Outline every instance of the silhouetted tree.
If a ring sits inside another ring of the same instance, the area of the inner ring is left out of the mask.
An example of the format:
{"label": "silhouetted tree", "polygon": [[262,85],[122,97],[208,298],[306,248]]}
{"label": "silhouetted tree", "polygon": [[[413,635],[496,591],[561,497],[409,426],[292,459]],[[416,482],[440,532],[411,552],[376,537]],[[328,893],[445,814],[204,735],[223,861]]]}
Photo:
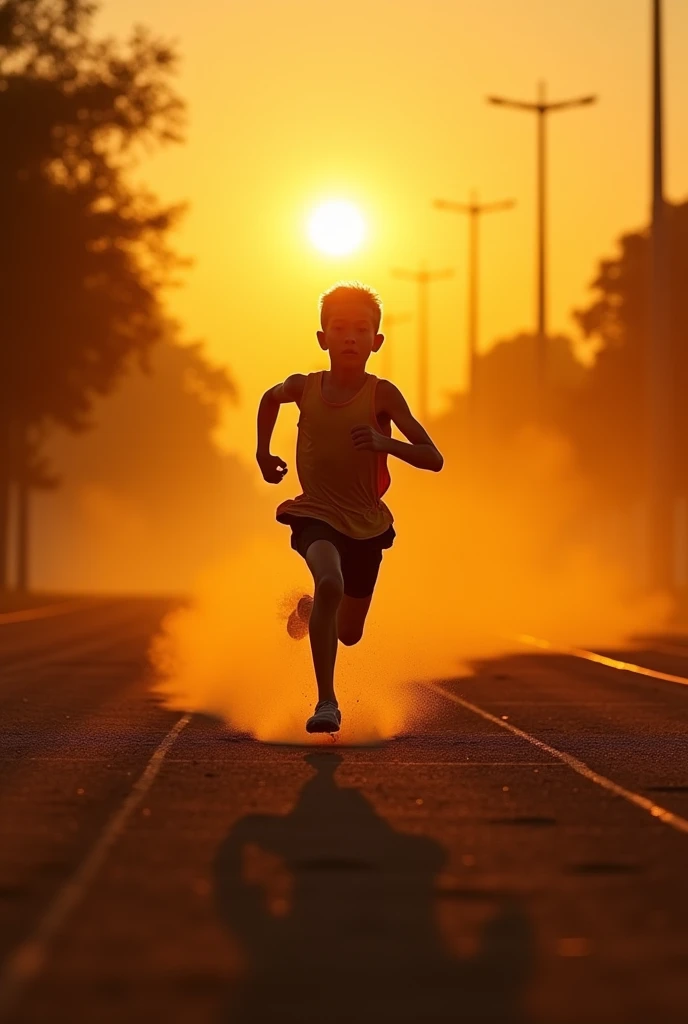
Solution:
{"label": "silhouetted tree", "polygon": [[242,542],[258,521],[269,521],[273,503],[257,516],[261,501],[270,502],[270,496],[261,497],[255,487],[255,474],[234,455],[223,452],[213,440],[223,412],[236,395],[226,371],[209,365],[199,345],[181,345],[163,340],[151,353],[150,373],[134,365],[116,392],[94,403],[94,429],[77,438],[64,431],[55,431],[45,448],[64,478],[59,492],[36,498],[35,572],[41,583],[52,587],[181,590],[188,588],[199,569]]}
{"label": "silhouetted tree", "polygon": [[[497,438],[539,420],[541,406],[537,390],[537,335],[522,332],[512,337],[498,341],[479,358],[476,373],[476,407],[478,423],[482,432]],[[571,339],[564,335],[552,335],[547,340],[547,389],[546,404],[550,418],[554,416],[563,393],[577,385],[584,371],[583,365],[574,357]]]}
{"label": "silhouetted tree", "polygon": [[[537,393],[536,358],[537,335],[522,331],[510,338],[499,340],[488,350],[479,355],[476,372],[472,430],[469,425],[467,396],[463,394],[453,396],[450,408],[438,421],[434,431],[447,449],[460,453],[465,441],[475,456],[487,460],[494,471],[494,460],[505,440],[524,428],[542,422],[541,407]],[[548,384],[546,403],[548,421],[556,423],[559,408],[577,388],[586,370],[574,356],[572,340],[563,334],[548,338],[547,378]]]}
{"label": "silhouetted tree", "polygon": [[166,243],[167,232],[180,214],[181,207],[162,207],[152,195],[132,185],[128,175],[138,144],[179,140],[183,106],[170,84],[176,57],[170,48],[139,28],[125,44],[93,37],[93,17],[97,5],[86,0],[6,0],[0,3],[0,137],[4,141],[0,173],[0,308],[3,326],[0,347],[0,588],[6,582],[8,505],[13,435],[50,420],[75,431],[86,427],[94,396],[111,391],[133,353],[142,359],[167,328],[159,301],[161,287],[170,280],[179,261]]}
{"label": "silhouetted tree", "polygon": [[15,526],[16,539],[15,552],[16,557],[15,574],[16,590],[23,594],[29,592],[30,532],[30,499],[33,491],[55,489],[60,482],[43,450],[47,432],[47,422],[28,424],[15,419],[12,425],[11,440],[12,461],[10,468],[10,476],[14,485],[16,519]]}
{"label": "silhouetted tree", "polygon": [[[595,296],[591,305],[575,314],[585,334],[598,349],[593,367],[587,373],[566,418],[567,429],[575,440],[585,467],[608,500],[625,503],[641,495],[646,414],[646,382],[649,330],[650,236],[647,230],[627,234],[620,237],[618,257],[601,261],[597,276],[591,286]],[[685,283],[688,279],[688,202],[668,207],[668,232],[670,252],[669,321],[673,352],[674,390],[671,396],[676,414],[675,426],[678,454],[676,470],[679,489],[688,490],[688,468],[684,441],[688,435],[688,408],[682,397],[688,388],[688,291]]]}

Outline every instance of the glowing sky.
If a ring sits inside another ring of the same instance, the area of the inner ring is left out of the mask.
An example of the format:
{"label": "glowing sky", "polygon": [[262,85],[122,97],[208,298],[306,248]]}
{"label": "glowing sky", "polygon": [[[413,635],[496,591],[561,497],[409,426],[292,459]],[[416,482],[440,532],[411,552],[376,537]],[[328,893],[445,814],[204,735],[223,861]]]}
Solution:
{"label": "glowing sky", "polygon": [[[642,225],[649,207],[650,53],[650,0],[349,0],[341,5],[322,0],[105,0],[100,24],[119,33],[140,22],[177,41],[184,60],[178,87],[189,103],[188,143],[146,160],[138,173],[167,200],[189,199],[191,207],[177,240],[179,248],[196,259],[185,289],[171,296],[172,309],[186,322],[189,336],[205,338],[210,355],[227,363],[241,388],[242,406],[228,417],[227,438],[232,447],[252,451],[255,404],[263,389],[294,371],[307,372],[323,365],[314,335],[318,292],[341,277],[359,277],[378,288],[390,313],[415,311],[414,286],[390,276],[393,267],[456,268],[456,277],[433,286],[431,304],[431,407],[441,409],[445,392],[461,386],[464,378],[467,226],[463,217],[431,209],[433,197],[465,200],[474,186],[485,201],[515,197],[517,209],[484,218],[482,240],[481,346],[534,324],[535,117],[487,106],[487,93],[534,100],[537,79],[546,79],[551,99],[597,92],[599,105],[550,118],[550,328],[574,332],[569,310],[583,303],[599,257],[613,253],[618,233]],[[665,0],[667,155],[667,192],[672,199],[688,198],[688,61],[688,1]],[[319,200],[343,198],[359,205],[369,230],[362,250],[348,257],[328,257],[312,248],[305,229],[308,215]],[[415,323],[395,330],[393,376],[415,406]]]}

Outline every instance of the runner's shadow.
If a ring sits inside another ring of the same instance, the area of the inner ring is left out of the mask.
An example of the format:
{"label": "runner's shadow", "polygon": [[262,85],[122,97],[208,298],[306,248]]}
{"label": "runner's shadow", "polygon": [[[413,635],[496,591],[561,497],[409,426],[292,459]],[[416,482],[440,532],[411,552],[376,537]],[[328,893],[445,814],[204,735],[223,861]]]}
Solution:
{"label": "runner's shadow", "polygon": [[531,927],[521,907],[507,899],[483,929],[475,956],[456,960],[444,947],[435,922],[436,879],[446,857],[442,848],[430,838],[399,833],[375,812],[368,800],[356,789],[339,787],[333,777],[341,756],[319,752],[306,757],[317,773],[304,784],[294,810],[287,816],[249,815],[239,821],[221,846],[215,864],[215,886],[219,913],[243,949],[248,969],[241,989],[234,993],[226,1020],[240,1024],[432,1024],[443,1022],[524,1024],[523,995],[533,959]]}

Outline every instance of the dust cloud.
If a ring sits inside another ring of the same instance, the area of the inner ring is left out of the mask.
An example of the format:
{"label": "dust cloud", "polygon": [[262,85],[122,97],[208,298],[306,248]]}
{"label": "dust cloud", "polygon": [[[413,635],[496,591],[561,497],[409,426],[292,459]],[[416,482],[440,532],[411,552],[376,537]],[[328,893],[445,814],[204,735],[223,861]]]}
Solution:
{"label": "dust cloud", "polygon": [[[392,459],[393,486],[386,498],[394,512],[397,537],[394,547],[386,552],[363,641],[351,649],[340,645],[335,685],[344,720],[338,744],[371,744],[422,727],[423,701],[417,682],[470,675],[474,661],[521,649],[515,637],[526,632],[559,644],[586,646],[613,645],[662,623],[669,609],[667,597],[642,592],[629,558],[604,556],[594,526],[594,497],[576,475],[566,441],[531,430],[520,431],[487,462],[445,450],[445,468],[441,474],[420,473]],[[303,727],[316,699],[308,639],[294,641],[286,634],[286,619],[301,594],[311,591],[308,568],[289,546],[289,529],[271,521],[236,553],[217,561],[200,577],[192,605],[168,616],[150,650],[159,692],[170,707],[216,715],[233,730],[270,742],[334,742],[328,737],[308,737]],[[275,488],[275,505],[285,494]]]}

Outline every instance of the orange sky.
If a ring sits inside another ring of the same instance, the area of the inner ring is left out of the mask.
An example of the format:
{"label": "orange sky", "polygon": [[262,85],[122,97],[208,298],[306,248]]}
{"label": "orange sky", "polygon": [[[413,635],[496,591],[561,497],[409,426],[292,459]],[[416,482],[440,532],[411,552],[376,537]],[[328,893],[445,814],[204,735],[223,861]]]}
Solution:
{"label": "orange sky", "polygon": [[[467,226],[464,218],[431,209],[434,196],[465,199],[474,186],[485,200],[516,197],[518,208],[482,220],[481,346],[534,324],[535,117],[487,106],[487,92],[533,100],[537,79],[547,79],[552,99],[598,92],[600,105],[550,117],[550,329],[574,332],[569,310],[583,302],[598,259],[613,252],[618,233],[644,223],[649,201],[649,0],[351,0],[341,5],[321,0],[105,0],[100,24],[121,34],[138,21],[177,41],[184,60],[178,87],[189,103],[188,143],[147,160],[139,173],[165,200],[189,199],[191,206],[177,245],[197,260],[184,290],[171,297],[172,310],[187,324],[189,336],[205,338],[211,356],[228,364],[241,389],[242,405],[227,418],[229,446],[251,453],[256,402],[263,389],[290,373],[323,366],[315,336],[318,293],[340,277],[358,277],[378,288],[389,312],[415,311],[415,287],[390,276],[391,267],[415,268],[424,258],[432,268],[455,267],[456,278],[433,286],[431,306],[431,394],[433,410],[442,408],[444,392],[461,387],[464,378]],[[665,0],[667,155],[667,192],[675,200],[688,198],[688,62],[688,2]],[[318,198],[345,197],[359,204],[369,222],[370,240],[357,255],[339,259],[316,254],[305,237],[305,219]],[[415,406],[415,323],[396,329],[393,376]]]}

